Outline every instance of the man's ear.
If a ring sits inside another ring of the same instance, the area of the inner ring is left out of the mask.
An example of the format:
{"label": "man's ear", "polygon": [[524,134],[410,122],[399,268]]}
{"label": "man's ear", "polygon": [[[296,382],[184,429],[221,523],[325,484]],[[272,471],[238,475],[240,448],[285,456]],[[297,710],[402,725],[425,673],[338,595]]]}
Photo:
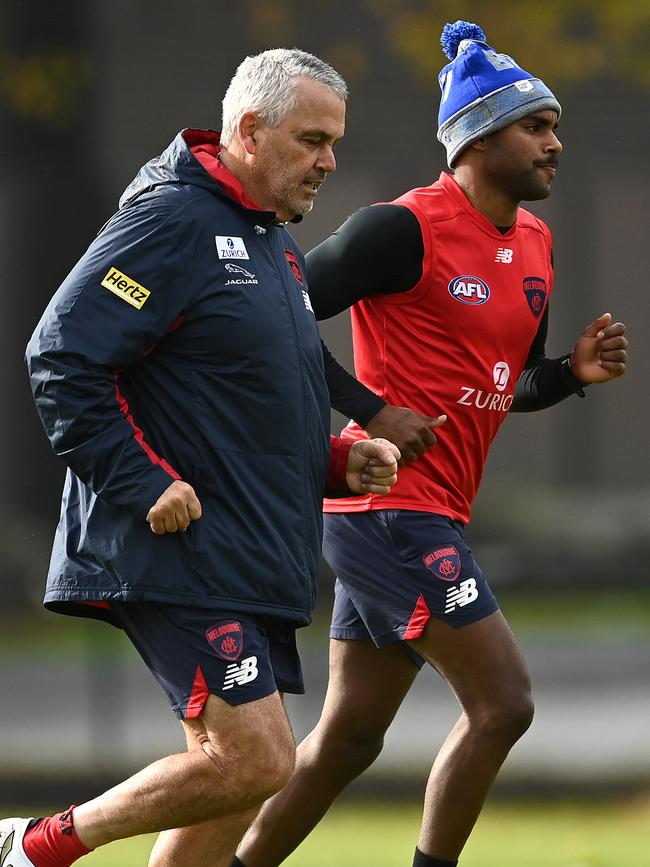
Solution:
{"label": "man's ear", "polygon": [[258,114],[254,112],[246,112],[240,119],[238,125],[238,133],[243,146],[247,153],[251,155],[255,154],[257,147],[257,141],[256,136],[262,124]]}
{"label": "man's ear", "polygon": [[486,151],[486,136],[481,138],[477,139],[468,146],[478,151]]}

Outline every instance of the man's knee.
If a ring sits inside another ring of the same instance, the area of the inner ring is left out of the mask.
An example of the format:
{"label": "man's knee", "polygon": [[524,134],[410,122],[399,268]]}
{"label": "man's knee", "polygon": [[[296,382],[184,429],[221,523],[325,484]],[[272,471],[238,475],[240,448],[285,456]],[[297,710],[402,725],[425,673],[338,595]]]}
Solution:
{"label": "man's knee", "polygon": [[260,804],[284,786],[291,776],[295,761],[295,743],[291,729],[279,696],[275,694],[240,706],[229,706],[211,694],[199,720],[185,722],[193,749],[201,749],[209,761],[203,761],[199,772],[203,776],[207,796],[217,806],[225,800],[236,805],[240,811]]}
{"label": "man's knee", "polygon": [[354,777],[369,767],[381,753],[384,742],[384,730],[376,730],[373,726],[331,725],[329,726],[318,726],[300,748],[307,747],[309,751],[330,769],[343,768],[348,776]]}
{"label": "man's knee", "polygon": [[277,738],[267,739],[261,745],[257,756],[253,757],[248,769],[251,780],[251,785],[258,794],[260,803],[273,795],[285,786],[291,777],[295,766],[296,748],[293,736],[289,734],[289,736],[278,740]]}
{"label": "man's knee", "polygon": [[206,738],[201,747],[206,756],[211,760],[211,766],[215,797],[219,797],[226,781],[229,788],[242,793],[248,806],[258,805],[280,790],[290,779],[295,763],[295,743],[289,731],[282,737],[276,730],[274,738],[266,731],[259,731],[256,736],[248,739],[238,747],[229,747]]}
{"label": "man's knee", "polygon": [[534,704],[530,692],[524,690],[520,692],[506,696],[495,696],[493,701],[481,709],[479,713],[473,716],[473,720],[478,723],[482,736],[499,738],[514,743],[527,731],[532,722],[534,714]]}

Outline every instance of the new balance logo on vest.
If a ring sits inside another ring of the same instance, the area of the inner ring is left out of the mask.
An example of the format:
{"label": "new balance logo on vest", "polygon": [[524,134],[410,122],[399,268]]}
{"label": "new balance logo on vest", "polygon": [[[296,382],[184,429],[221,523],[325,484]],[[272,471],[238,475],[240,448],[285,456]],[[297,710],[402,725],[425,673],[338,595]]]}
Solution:
{"label": "new balance logo on vest", "polygon": [[458,607],[462,607],[476,600],[478,596],[478,591],[476,587],[476,582],[474,577],[461,582],[457,587],[450,587],[447,592],[446,601],[445,614],[450,614]]}
{"label": "new balance logo on vest", "polygon": [[230,689],[236,684],[242,686],[256,679],[259,672],[257,666],[257,657],[254,656],[243,659],[240,664],[234,663],[227,667],[222,691]]}

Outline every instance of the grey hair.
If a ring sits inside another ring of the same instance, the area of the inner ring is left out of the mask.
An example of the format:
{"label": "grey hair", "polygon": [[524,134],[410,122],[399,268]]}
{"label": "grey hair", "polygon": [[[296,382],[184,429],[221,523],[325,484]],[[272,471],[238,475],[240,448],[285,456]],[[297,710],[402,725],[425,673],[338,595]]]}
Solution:
{"label": "grey hair", "polygon": [[312,54],[296,49],[272,49],[245,58],[236,70],[223,99],[221,142],[226,148],[232,140],[241,117],[248,111],[255,111],[270,128],[277,127],[296,105],[296,79],[303,77],[317,81],[330,88],[344,100],[348,98],[348,89],[345,81],[331,66]]}

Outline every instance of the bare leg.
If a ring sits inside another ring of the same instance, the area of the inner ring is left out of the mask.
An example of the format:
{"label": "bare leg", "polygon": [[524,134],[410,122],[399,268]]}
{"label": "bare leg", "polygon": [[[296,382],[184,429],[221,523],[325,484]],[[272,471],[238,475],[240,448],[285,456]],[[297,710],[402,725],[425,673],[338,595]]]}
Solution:
{"label": "bare leg", "polygon": [[267,802],[244,838],[238,853],[246,867],[276,867],[293,851],[324,815],[333,801],[346,785],[372,763],[382,749],[384,735],[417,673],[418,669],[399,644],[377,649],[370,640],[332,640],[330,644],[330,673],[327,693],[321,717],[316,727],[298,747],[295,773],[283,790]]}
{"label": "bare leg", "polygon": [[[230,864],[238,845],[247,829],[259,811],[260,804],[252,809],[241,814],[235,814],[194,825],[162,831],[157,839],[150,856],[149,867],[183,867],[188,864],[198,867],[218,867]],[[202,750],[201,740],[194,725],[183,722],[189,752]]]}
{"label": "bare leg", "polygon": [[185,721],[185,726],[191,728],[200,747],[187,753],[168,757],[156,762],[102,795],[76,808],[74,814],[75,829],[82,843],[91,849],[117,839],[150,832],[192,825],[220,817],[233,816],[242,830],[242,814],[254,810],[268,797],[280,789],[290,777],[294,759],[294,742],[285,711],[277,692],[260,700],[233,707],[211,694],[199,719]]}
{"label": "bare leg", "polygon": [[409,643],[434,666],[447,681],[460,702],[463,712],[437,755],[427,786],[422,827],[418,845],[419,849],[430,856],[448,860],[457,859],[479,815],[487,793],[510,749],[531,723],[533,711],[528,672],[507,623],[499,611],[482,620],[457,630],[440,620],[430,620],[422,637]]}
{"label": "bare leg", "polygon": [[165,831],[159,835],[150,856],[149,867],[211,867],[229,867],[238,846],[247,829],[259,811],[258,807],[242,814],[221,818],[185,828]]}

